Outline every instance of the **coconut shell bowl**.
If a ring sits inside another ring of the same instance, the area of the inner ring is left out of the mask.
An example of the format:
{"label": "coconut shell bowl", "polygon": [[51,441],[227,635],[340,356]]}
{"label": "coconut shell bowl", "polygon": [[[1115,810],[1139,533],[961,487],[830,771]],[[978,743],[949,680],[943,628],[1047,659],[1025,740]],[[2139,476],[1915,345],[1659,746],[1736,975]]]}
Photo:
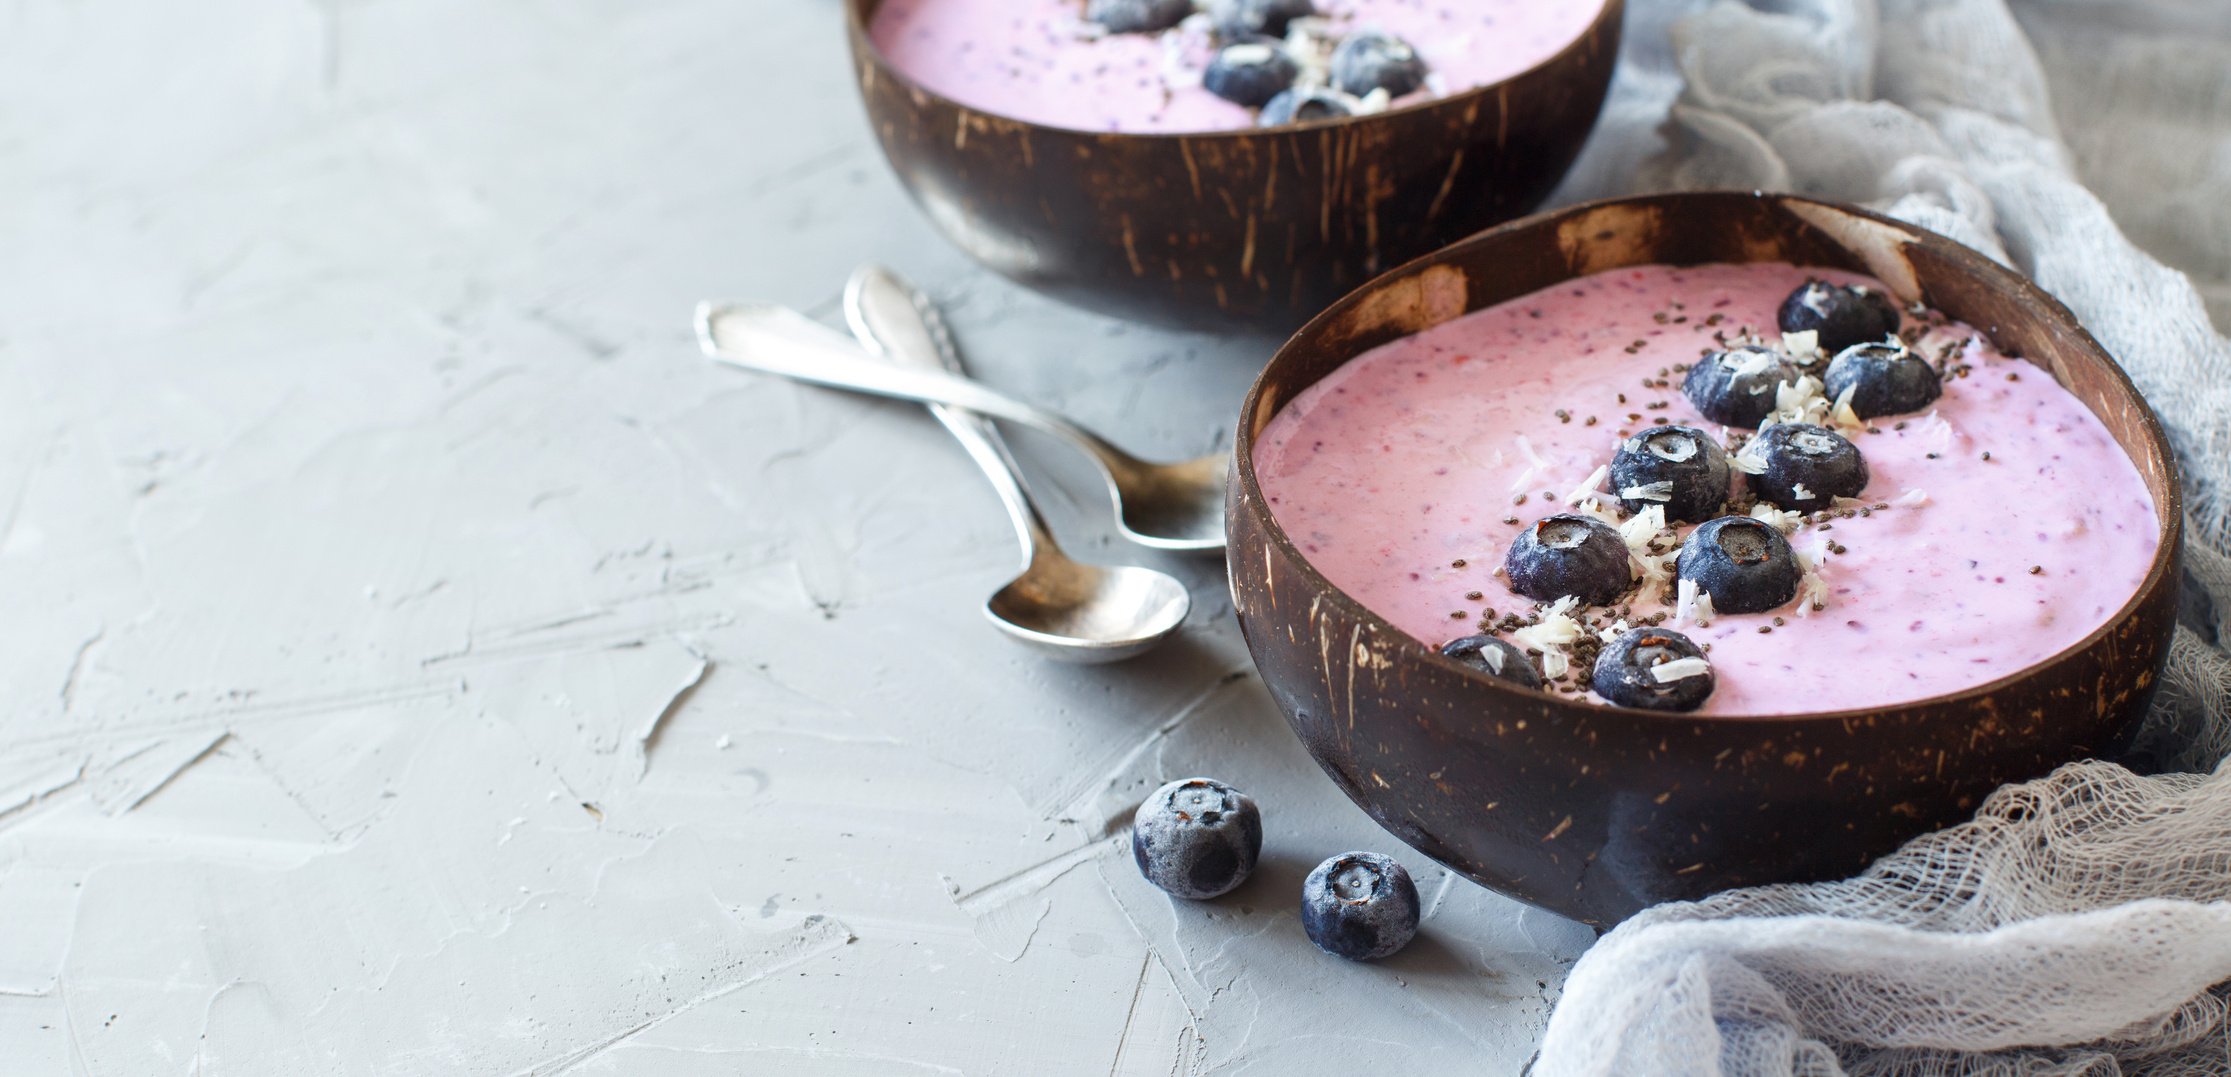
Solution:
{"label": "coconut shell bowl", "polygon": [[983,112],[927,90],[893,67],[872,43],[866,27],[882,0],[845,0],[853,60],[868,118],[896,174],[938,229],[983,265],[1072,304],[1180,328],[1289,330],[1385,269],[1532,209],[1562,178],[1587,138],[1604,101],[1618,49],[1625,0],[1609,0],[1587,31],[1551,59],[1503,81],[1389,112],[1295,126],[1180,135],[1091,132],[1047,126]]}
{"label": "coconut shell bowl", "polygon": [[[1610,925],[1649,905],[1754,884],[1847,877],[1914,836],[1965,819],[1993,788],[2126,745],[2159,677],[2176,610],[2182,510],[2173,459],[2157,420],[2122,371],[2066,308],[2017,274],[1948,239],[1855,208],[1778,195],[1697,192],[1596,203],[1535,216],[1472,237],[1378,278],[1311,321],[1272,358],[1243,404],[1229,504],[1229,571],[1238,618],[1264,681],[1313,757],[1358,806],[1411,846],[1494,890],[1593,925]],[[2050,659],[2001,680],[1896,707],[1771,716],[1676,715],[1569,700],[1510,686],[1441,656],[1341,592],[1305,560],[1266,505],[1252,458],[1257,439],[1284,405],[1344,363],[1379,344],[1572,278],[1631,265],[1777,261],[1863,272],[1885,282],[1903,305],[1917,300],[1968,324],[2054,378],[2099,417],[2144,478],[2158,512],[2159,549],[2137,592],[2100,629]]]}

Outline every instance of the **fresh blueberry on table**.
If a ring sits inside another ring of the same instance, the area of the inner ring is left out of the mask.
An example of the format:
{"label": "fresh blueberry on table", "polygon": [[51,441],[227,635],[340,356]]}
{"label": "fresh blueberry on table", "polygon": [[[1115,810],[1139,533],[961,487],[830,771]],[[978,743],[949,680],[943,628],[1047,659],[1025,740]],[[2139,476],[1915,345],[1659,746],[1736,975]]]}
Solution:
{"label": "fresh blueberry on table", "polygon": [[1310,873],[1303,885],[1302,920],[1306,934],[1319,948],[1333,955],[1358,961],[1382,958],[1399,951],[1415,937],[1420,917],[1420,899],[1409,873],[1400,863],[1386,856],[1368,852],[1348,852],[1325,860]]}
{"label": "fresh blueberry on table", "polygon": [[1803,575],[1792,547],[1776,528],[1747,516],[1728,516],[1705,522],[1690,533],[1676,559],[1678,578],[1691,581],[1710,596],[1715,611],[1734,614],[1762,612],[1784,605],[1795,596]]}
{"label": "fresh blueberry on table", "polygon": [[1292,88],[1283,92],[1265,104],[1258,117],[1258,125],[1264,127],[1349,117],[1356,114],[1353,98],[1319,89]]}
{"label": "fresh blueberry on table", "polygon": [[1587,605],[1606,605],[1617,599],[1633,583],[1629,551],[1617,529],[1589,516],[1562,513],[1543,518],[1520,532],[1505,556],[1504,569],[1510,587],[1519,594],[1539,602],[1551,602],[1571,594]]}
{"label": "fresh blueberry on table", "polygon": [[1783,382],[1795,383],[1800,374],[1784,355],[1774,349],[1752,346],[1744,346],[1707,354],[1691,366],[1684,379],[1683,394],[1702,415],[1713,422],[1732,427],[1757,427],[1776,407],[1776,387]]}
{"label": "fresh blueberry on table", "polygon": [[1698,428],[1664,424],[1640,432],[1623,441],[1609,468],[1611,484],[1627,512],[1639,512],[1653,504],[1662,505],[1668,522],[1696,522],[1718,515],[1729,494],[1732,470],[1721,444]]}
{"label": "fresh blueberry on table", "polygon": [[1365,30],[1349,35],[1335,49],[1330,60],[1331,83],[1343,92],[1360,97],[1384,88],[1391,97],[1400,97],[1422,87],[1426,74],[1426,64],[1409,43],[1384,32]]}
{"label": "fresh blueberry on table", "polygon": [[1600,696],[1617,705],[1654,710],[1684,712],[1699,708],[1714,690],[1714,677],[1702,649],[1684,634],[1659,628],[1636,628],[1624,633],[1600,650],[1592,672],[1591,687]]}
{"label": "fresh blueberry on table", "polygon": [[1859,343],[1882,341],[1897,331],[1902,321],[1895,305],[1883,292],[1863,286],[1843,286],[1815,280],[1798,287],[1785,300],[1778,312],[1778,326],[1784,333],[1816,332],[1820,349],[1830,356]]}
{"label": "fresh blueberry on table", "polygon": [[1476,635],[1451,641],[1442,646],[1441,653],[1465,665],[1507,682],[1530,689],[1540,689],[1543,682],[1532,662],[1520,648],[1494,636]]}
{"label": "fresh blueberry on table", "polygon": [[1935,369],[1905,346],[1894,343],[1863,343],[1840,351],[1830,363],[1824,378],[1826,396],[1837,401],[1847,389],[1852,391],[1850,407],[1862,419],[1917,412],[1939,398],[1943,382]]}
{"label": "fresh blueberry on table", "polygon": [[1204,72],[1202,85],[1213,94],[1246,107],[1261,107],[1291,88],[1298,74],[1298,65],[1274,39],[1264,38],[1228,45],[1219,50]]}
{"label": "fresh blueberry on table", "polygon": [[1091,0],[1085,17],[1114,33],[1143,33],[1158,32],[1173,27],[1194,12],[1192,0]]}
{"label": "fresh blueberry on table", "polygon": [[1859,497],[1869,481],[1869,469],[1860,450],[1840,434],[1815,424],[1782,423],[1771,426],[1757,436],[1758,448],[1746,447],[1746,454],[1762,463],[1765,471],[1749,476],[1748,485],[1760,498],[1788,511],[1811,512],[1829,508],[1834,497]]}
{"label": "fresh blueberry on table", "polygon": [[1225,40],[1244,40],[1260,35],[1284,37],[1293,19],[1317,15],[1313,0],[1212,0],[1208,8],[1216,33]]}
{"label": "fresh blueberry on table", "polygon": [[1262,842],[1262,820],[1253,799],[1230,786],[1204,777],[1173,781],[1156,790],[1137,808],[1132,829],[1132,851],[1143,877],[1177,898],[1210,899],[1230,891],[1244,882],[1257,864]]}

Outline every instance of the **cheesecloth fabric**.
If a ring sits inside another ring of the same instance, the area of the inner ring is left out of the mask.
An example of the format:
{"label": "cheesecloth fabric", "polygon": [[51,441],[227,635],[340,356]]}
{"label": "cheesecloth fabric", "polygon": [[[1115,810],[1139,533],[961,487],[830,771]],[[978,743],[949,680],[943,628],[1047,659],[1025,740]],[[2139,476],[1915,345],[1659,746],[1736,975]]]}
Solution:
{"label": "cheesecloth fabric", "polygon": [[1867,204],[1999,256],[2067,303],[2122,362],[2169,426],[2184,469],[2191,529],[2186,600],[2165,683],[2135,750],[2123,760],[2081,762],[1989,797],[1973,821],[1917,840],[1851,881],[1748,889],[1646,911],[1609,934],[1575,966],[1532,1071],[1536,1075],[1996,1075],[2231,1074],[2231,698],[2231,659],[2223,647],[2231,588],[2231,346],[2212,324],[2231,324],[2231,0],[1632,0],[1623,65],[1599,133],[1557,199],[1713,186],[1786,190]]}

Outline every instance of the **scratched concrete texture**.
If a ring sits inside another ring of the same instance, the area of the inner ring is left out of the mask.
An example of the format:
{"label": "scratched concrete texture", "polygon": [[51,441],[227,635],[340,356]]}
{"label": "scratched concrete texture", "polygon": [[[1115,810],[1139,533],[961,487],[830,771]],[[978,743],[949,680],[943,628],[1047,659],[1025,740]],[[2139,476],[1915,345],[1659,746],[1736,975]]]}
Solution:
{"label": "scratched concrete texture", "polygon": [[[1144,555],[1111,541],[1107,507],[1075,459],[1046,441],[1020,441],[1059,529],[1083,555],[1158,564],[1195,587],[1188,634],[1152,659],[1104,670],[1052,667],[1008,647],[977,612],[1016,560],[991,494],[924,412],[713,368],[693,348],[687,314],[700,297],[772,299],[830,318],[846,271],[865,258],[894,264],[936,295],[986,380],[1070,412],[1146,454],[1177,458],[1226,445],[1238,397],[1271,342],[1159,333],[1066,309],[981,272],[928,230],[878,158],[851,92],[835,0],[17,0],[0,8],[0,1072],[15,1075],[630,1074],[1328,1074],[1375,1068],[1517,1072],[1589,931],[1457,881],[1380,832],[1333,790],[1288,734],[1245,658],[1214,561]],[[1155,783],[1199,772],[1253,790],[1267,813],[1266,864],[1244,889],[1210,904],[1173,902],[1141,882],[1119,840],[1129,810]],[[1354,966],[1315,953],[1294,912],[1300,878],[1320,857],[1355,847],[1397,853],[1418,873],[1429,912],[1420,942],[1383,965]]]}

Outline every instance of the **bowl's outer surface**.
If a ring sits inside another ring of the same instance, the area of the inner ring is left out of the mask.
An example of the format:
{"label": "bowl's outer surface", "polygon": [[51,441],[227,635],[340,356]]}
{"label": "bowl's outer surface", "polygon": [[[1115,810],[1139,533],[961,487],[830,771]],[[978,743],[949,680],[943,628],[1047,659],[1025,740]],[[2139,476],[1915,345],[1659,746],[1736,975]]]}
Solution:
{"label": "bowl's outer surface", "polygon": [[[1296,335],[1262,373],[1241,416],[1230,506],[1230,573],[1237,614],[1263,678],[1314,757],[1353,799],[1402,840],[1487,886],[1596,925],[1615,922],[1648,905],[1750,884],[1846,877],[1913,836],[1966,818],[1990,790],[2126,744],[2159,676],[2176,608],[2182,509],[2174,463],[2159,424],[2125,376],[2064,307],[2017,275],[1946,239],[1855,210],[1786,196],[1708,192],[1582,206],[1506,225],[1404,267],[1338,304]],[[1443,659],[1329,585],[1286,538],[1263,501],[1250,455],[1256,438],[1283,404],[1349,359],[1380,343],[1579,275],[1626,265],[1771,260],[1858,270],[1983,331],[2001,348],[2048,370],[2096,413],[2142,472],[2160,516],[2161,552],[2131,602],[2078,646],[2020,674],[1976,689],[1892,709],[1759,718],[1688,718],[1566,701],[1508,686]]]}
{"label": "bowl's outer surface", "polygon": [[1044,126],[975,110],[924,89],[888,64],[864,29],[879,0],[847,0],[853,61],[869,120],[894,170],[935,225],[984,265],[1077,305],[1169,325],[1287,331],[1383,270],[1531,209],[1557,184],[1576,157],[1603,104],[1617,54],[1625,0],[1610,0],[1587,32],[1551,60],[1503,82],[1388,114],[1302,127],[1173,135],[1095,133]]}

